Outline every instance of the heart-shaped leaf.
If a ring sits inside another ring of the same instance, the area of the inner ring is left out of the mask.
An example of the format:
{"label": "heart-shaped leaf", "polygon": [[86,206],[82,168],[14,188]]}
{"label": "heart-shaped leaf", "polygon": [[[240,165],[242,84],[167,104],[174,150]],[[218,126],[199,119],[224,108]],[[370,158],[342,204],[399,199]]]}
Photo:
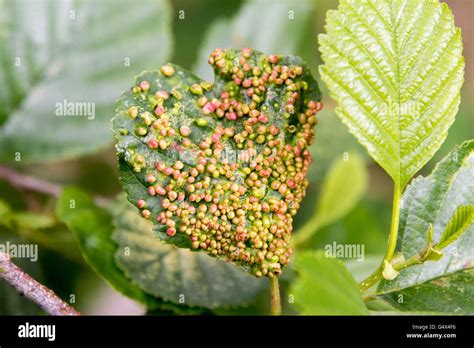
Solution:
{"label": "heart-shaped leaf", "polygon": [[214,84],[202,80],[180,67],[169,64],[157,71],[145,72],[138,76],[134,87],[119,98],[113,125],[116,136],[122,183],[130,201],[141,209],[143,217],[153,219],[156,235],[164,241],[181,247],[204,251],[211,255],[229,260],[243,267],[256,276],[279,274],[291,255],[289,244],[293,219],[305,194],[307,183],[305,175],[311,162],[308,146],[313,142],[317,111],[321,109],[319,88],[305,64],[298,57],[268,56],[251,49],[216,49],[208,59],[215,72]]}

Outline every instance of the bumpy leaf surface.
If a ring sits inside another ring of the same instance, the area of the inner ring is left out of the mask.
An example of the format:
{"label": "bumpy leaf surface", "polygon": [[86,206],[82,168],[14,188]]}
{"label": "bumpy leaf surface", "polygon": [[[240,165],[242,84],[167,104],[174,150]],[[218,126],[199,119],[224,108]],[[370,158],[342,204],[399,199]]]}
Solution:
{"label": "bumpy leaf surface", "polygon": [[210,308],[225,307],[245,305],[254,301],[259,292],[265,285],[264,279],[256,279],[240,269],[224,261],[213,258],[203,253],[197,253],[166,244],[156,238],[153,233],[151,221],[141,218],[134,207],[123,197],[114,205],[113,212],[114,232],[112,237],[118,245],[115,255],[116,264],[121,268],[130,279],[146,292],[173,303]]}
{"label": "bumpy leaf surface", "polygon": [[304,196],[307,183],[305,175],[311,162],[308,146],[313,142],[317,113],[321,107],[319,90],[307,67],[298,57],[268,56],[251,49],[229,50],[216,49],[208,60],[215,70],[215,84],[203,81],[176,65],[165,65],[158,71],[145,72],[138,77],[135,86],[119,98],[113,127],[116,134],[122,184],[131,202],[139,207],[144,217],[152,219],[158,238],[180,247],[206,251],[211,255],[224,258],[244,267],[256,276],[279,274],[291,255],[289,244],[293,219]]}
{"label": "bumpy leaf surface", "polygon": [[231,46],[237,48],[252,47],[263,52],[273,52],[285,55],[294,54],[299,44],[307,35],[307,25],[310,21],[314,13],[315,3],[310,0],[252,0],[244,3],[237,14],[229,19],[218,19],[211,25],[204,38],[198,55],[198,59],[193,70],[199,76],[210,79],[212,74],[207,63],[209,52],[216,47],[222,47]]}
{"label": "bumpy leaf surface", "polygon": [[460,101],[460,89],[463,83],[464,61],[462,54],[463,48],[460,29],[455,27],[453,15],[445,3],[441,4],[437,1],[411,0],[341,0],[338,10],[328,12],[326,29],[327,33],[319,37],[320,49],[324,63],[320,68],[321,77],[328,87],[332,97],[338,104],[336,111],[340,119],[366,148],[370,154],[386,171],[398,186],[402,189],[419,169],[432,157],[442,144],[453,121]]}

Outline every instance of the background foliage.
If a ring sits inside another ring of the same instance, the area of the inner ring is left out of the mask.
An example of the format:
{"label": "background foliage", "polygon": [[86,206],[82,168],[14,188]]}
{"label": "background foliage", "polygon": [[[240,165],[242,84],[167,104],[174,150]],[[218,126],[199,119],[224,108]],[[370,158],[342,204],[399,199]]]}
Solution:
{"label": "background foliage", "polygon": [[[87,314],[118,313],[122,314],[145,313],[144,307],[118,294],[123,294],[148,307],[150,314],[260,314],[268,312],[265,284],[250,284],[225,298],[225,289],[206,288],[210,283],[218,287],[220,279],[210,280],[199,288],[200,281],[183,285],[175,280],[185,275],[181,269],[170,271],[178,278],[165,280],[190,293],[209,294],[183,304],[173,293],[166,294],[164,279],[149,279],[142,268],[127,267],[127,258],[121,258],[119,245],[139,241],[130,227],[144,224],[128,213],[120,192],[110,119],[113,113],[114,100],[142,70],[153,68],[170,61],[193,71],[204,78],[211,76],[211,69],[205,63],[211,50],[216,47],[253,47],[264,52],[299,55],[309,64],[318,82],[317,67],[321,62],[316,43],[317,34],[322,32],[327,10],[337,7],[337,0],[278,1],[266,0],[229,1],[210,0],[188,1],[184,0],[108,1],[77,1],[41,0],[31,7],[29,1],[0,0],[0,80],[5,88],[0,88],[0,169],[7,166],[25,174],[67,187],[58,200],[50,195],[19,188],[0,177],[0,242],[38,243],[40,250],[38,263],[23,262],[22,266],[66,300],[74,294],[76,309]],[[284,313],[359,314],[368,313],[359,301],[343,302],[356,291],[350,272],[358,281],[373,270],[382,257],[389,228],[392,186],[389,178],[369,157],[333,112],[335,105],[322,84],[325,108],[320,114],[307,196],[295,221],[295,231],[309,228],[309,237],[299,248],[302,253],[295,263],[312,282],[317,276],[318,299],[306,297],[304,289],[294,284],[295,272],[289,268],[284,272],[282,283]],[[474,30],[469,17],[474,5],[470,0],[448,1],[463,32],[466,79],[462,92],[462,103],[446,141],[421,173],[427,176],[437,162],[465,140],[474,138],[474,44]],[[377,290],[384,311],[410,310],[423,311],[430,310],[455,312],[456,301],[448,309],[408,301],[405,308],[396,302],[403,287],[383,283]],[[341,244],[365,244],[365,260],[343,260],[349,272],[345,271],[342,261],[324,259],[308,250],[323,249],[334,242]],[[34,314],[40,311],[0,281],[0,314]],[[54,105],[62,100],[95,102],[95,119],[56,117]],[[70,195],[84,205],[72,215],[68,209]],[[313,225],[311,219],[321,211],[331,211],[330,218]],[[149,268],[155,277],[164,265],[161,260],[150,260]],[[442,286],[443,278],[438,278],[427,287]],[[472,314],[472,302],[461,307]],[[452,271],[454,277],[468,277],[465,273]],[[208,273],[211,266],[204,261],[200,265]],[[93,197],[107,197],[105,206]],[[195,256],[179,255],[184,261]],[[405,274],[399,281],[406,281],[411,275]],[[466,293],[472,293],[472,287],[466,287]],[[333,292],[334,286],[345,291]],[[234,273],[235,280],[244,274]],[[98,262],[103,264],[103,269],[97,269]],[[334,187],[347,191],[332,191]],[[295,19],[288,18],[290,10]],[[213,277],[220,273],[211,271]]]}

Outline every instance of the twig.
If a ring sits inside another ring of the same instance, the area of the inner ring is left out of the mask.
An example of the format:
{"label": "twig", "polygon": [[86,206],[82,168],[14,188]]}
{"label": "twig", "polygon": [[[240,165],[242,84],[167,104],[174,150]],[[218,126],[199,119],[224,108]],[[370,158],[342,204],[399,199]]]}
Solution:
{"label": "twig", "polygon": [[59,185],[52,183],[36,178],[22,174],[8,167],[4,166],[0,166],[0,177],[7,181],[14,186],[42,193],[56,197],[58,197],[62,189]]}
{"label": "twig", "polygon": [[35,280],[12,262],[9,255],[4,253],[0,253],[0,278],[4,279],[18,291],[22,295],[36,303],[44,310],[51,315],[63,316],[66,315],[81,315],[75,309],[63,301],[51,290]]}
{"label": "twig", "polygon": [[[63,188],[61,185],[23,174],[13,169],[6,166],[0,165],[0,179],[3,179],[11,184],[17,188],[26,189],[37,192],[46,194],[57,198],[60,194]],[[94,196],[94,200],[98,205],[103,206],[107,205],[110,201],[106,197],[98,196]]]}

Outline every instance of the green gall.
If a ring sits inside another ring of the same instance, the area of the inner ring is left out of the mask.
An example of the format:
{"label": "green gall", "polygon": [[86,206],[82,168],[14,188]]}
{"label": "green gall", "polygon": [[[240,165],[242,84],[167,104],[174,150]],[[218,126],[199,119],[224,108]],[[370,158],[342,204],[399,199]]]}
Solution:
{"label": "green gall", "polygon": [[207,125],[207,120],[204,118],[199,118],[196,120],[196,124],[201,127],[203,127]]}

